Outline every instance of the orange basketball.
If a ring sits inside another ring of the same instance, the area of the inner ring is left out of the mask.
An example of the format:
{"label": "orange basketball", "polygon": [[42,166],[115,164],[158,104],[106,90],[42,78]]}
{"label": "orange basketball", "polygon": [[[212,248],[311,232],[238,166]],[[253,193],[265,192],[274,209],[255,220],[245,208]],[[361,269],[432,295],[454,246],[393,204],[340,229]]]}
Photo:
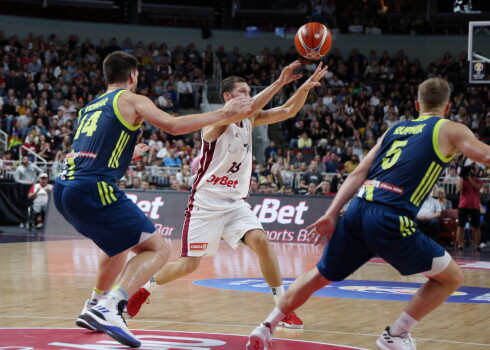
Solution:
{"label": "orange basketball", "polygon": [[332,44],[332,37],[330,32],[325,25],[317,22],[311,22],[302,26],[297,32],[295,38],[295,45],[296,49],[300,55],[308,59],[312,59],[314,60],[319,59],[326,55],[330,49]]}

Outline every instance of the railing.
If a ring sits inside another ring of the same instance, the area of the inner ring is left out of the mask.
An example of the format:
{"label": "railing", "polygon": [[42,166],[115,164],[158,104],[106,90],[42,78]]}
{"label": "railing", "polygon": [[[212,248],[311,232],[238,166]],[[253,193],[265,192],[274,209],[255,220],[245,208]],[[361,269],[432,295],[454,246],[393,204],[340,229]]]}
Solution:
{"label": "railing", "polygon": [[[178,167],[167,167],[147,166],[146,170],[149,174],[149,182],[153,183],[160,187],[165,187],[169,186],[169,179],[170,175],[176,175],[180,173],[181,169]],[[290,186],[294,189],[299,189],[301,181],[304,175],[304,172],[296,172],[292,174],[283,175],[283,179],[286,186]],[[14,180],[14,175],[15,169],[20,163],[20,161],[13,161],[7,166],[0,167],[0,172],[5,180]],[[457,195],[456,184],[452,182],[445,182],[444,177],[440,177],[437,183],[437,186],[444,188],[447,196],[452,196]],[[54,162],[47,162],[43,160],[43,164],[41,166],[52,182],[55,178],[57,170],[58,172],[59,165]],[[132,178],[136,172],[136,167],[132,165],[128,168],[127,174]],[[331,179],[336,173],[322,173],[323,179]],[[481,178],[486,183],[490,183],[490,178]]]}
{"label": "railing", "polygon": [[3,154],[4,152],[8,150],[8,146],[9,138],[8,134],[2,130],[0,130],[0,148],[2,149],[1,153]]}
{"label": "railing", "polygon": [[26,152],[30,155],[34,157],[34,158],[44,164],[41,165],[43,166],[47,166],[48,162],[43,158],[37,154],[33,151],[26,147],[22,145],[19,149],[19,159],[23,159],[22,158]]}
{"label": "railing", "polygon": [[222,80],[222,72],[221,65],[218,58],[214,53],[213,56],[213,78],[215,83],[220,84]]}

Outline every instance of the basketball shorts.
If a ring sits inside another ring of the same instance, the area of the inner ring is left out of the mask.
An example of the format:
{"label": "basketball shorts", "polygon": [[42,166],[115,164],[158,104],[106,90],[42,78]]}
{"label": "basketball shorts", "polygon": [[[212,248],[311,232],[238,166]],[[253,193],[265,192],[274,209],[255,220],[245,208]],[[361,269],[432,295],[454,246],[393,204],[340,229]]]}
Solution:
{"label": "basketball shorts", "polygon": [[395,268],[403,275],[408,275],[430,271],[432,268],[433,258],[445,256],[445,251],[441,246],[421,232],[413,221],[401,213],[381,204],[366,201],[356,197],[352,201],[343,217],[339,221],[335,231],[324,251],[321,259],[318,263],[317,267],[322,276],[331,281],[340,281],[346,278],[373,257],[377,255],[385,260]]}
{"label": "basketball shorts", "polygon": [[126,197],[125,193],[114,187],[107,192],[103,202],[96,183],[89,184],[82,189],[55,183],[53,194],[55,205],[62,216],[80,233],[90,239],[109,256],[113,256],[139,244],[142,232],[153,234],[156,230],[153,224],[136,204]]}
{"label": "basketball shorts", "polygon": [[192,211],[186,211],[182,235],[182,244],[181,257],[190,257],[210,256],[216,254],[221,239],[225,240],[233,249],[237,248],[246,232],[253,229],[259,229],[263,230],[261,223],[251,209],[248,203],[243,202],[243,205],[236,207],[231,210],[225,211],[207,210],[201,207],[194,206]]}

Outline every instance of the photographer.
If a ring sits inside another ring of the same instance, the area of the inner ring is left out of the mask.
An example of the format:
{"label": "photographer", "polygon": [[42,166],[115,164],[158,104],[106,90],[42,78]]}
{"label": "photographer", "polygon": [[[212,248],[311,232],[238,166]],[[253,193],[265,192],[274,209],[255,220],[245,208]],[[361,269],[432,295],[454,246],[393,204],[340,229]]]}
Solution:
{"label": "photographer", "polygon": [[483,182],[477,178],[477,170],[474,164],[470,166],[466,166],[461,169],[460,176],[461,178],[458,180],[456,189],[460,194],[458,209],[458,225],[456,241],[457,247],[461,251],[464,247],[464,227],[469,217],[470,220],[470,225],[473,231],[473,243],[475,246],[475,250],[479,251],[480,250],[479,246],[481,233],[480,230],[480,190],[483,185]]}

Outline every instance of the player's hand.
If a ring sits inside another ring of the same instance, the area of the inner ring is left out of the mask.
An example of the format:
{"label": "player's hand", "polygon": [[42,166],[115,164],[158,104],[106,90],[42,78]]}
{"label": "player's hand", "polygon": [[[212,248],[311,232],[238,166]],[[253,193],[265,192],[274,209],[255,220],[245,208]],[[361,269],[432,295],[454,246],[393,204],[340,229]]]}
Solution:
{"label": "player's hand", "polygon": [[308,232],[307,237],[307,242],[313,242],[315,246],[323,242],[326,242],[333,233],[335,229],[336,225],[336,218],[330,215],[325,214],[325,215],[319,218],[316,222],[311,225],[307,227]]}
{"label": "player's hand", "polygon": [[225,113],[226,119],[230,121],[230,123],[236,122],[240,120],[244,119],[249,116],[252,110],[253,100],[252,98],[243,96],[233,98],[224,104],[223,110]]}
{"label": "player's hand", "polygon": [[150,146],[147,145],[143,143],[140,143],[136,145],[133,153],[133,157],[131,158],[136,158],[145,153],[150,149]]}
{"label": "player's hand", "polygon": [[284,68],[281,73],[279,79],[278,77],[278,82],[282,84],[282,85],[286,85],[290,83],[295,80],[302,78],[302,74],[294,74],[294,70],[300,66],[301,65],[300,61],[296,60]]}
{"label": "player's hand", "polygon": [[303,88],[305,88],[308,90],[312,89],[312,88],[320,86],[319,80],[321,79],[325,76],[328,71],[328,66],[323,67],[323,62],[320,62],[315,71],[308,79],[303,85]]}

